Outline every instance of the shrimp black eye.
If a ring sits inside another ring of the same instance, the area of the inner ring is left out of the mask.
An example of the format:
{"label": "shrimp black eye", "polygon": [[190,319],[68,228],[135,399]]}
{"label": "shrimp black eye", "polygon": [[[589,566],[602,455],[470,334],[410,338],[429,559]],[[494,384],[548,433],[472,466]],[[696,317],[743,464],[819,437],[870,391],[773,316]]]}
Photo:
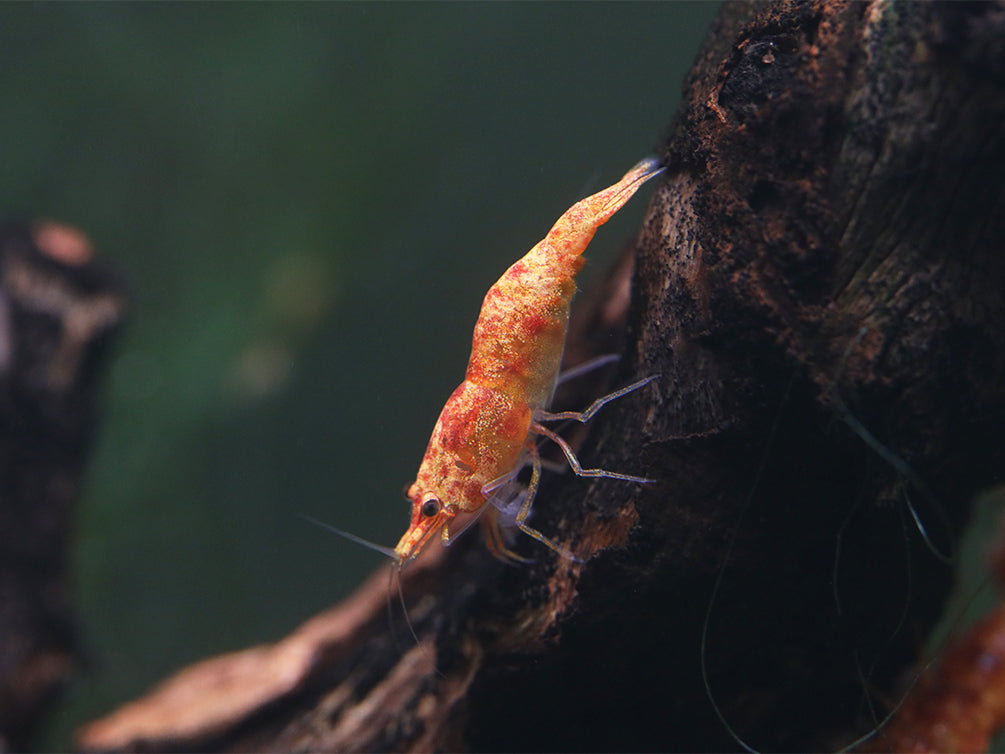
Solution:
{"label": "shrimp black eye", "polygon": [[435,498],[430,498],[423,502],[422,507],[422,514],[426,517],[432,517],[439,513],[441,506],[440,501],[434,497]]}

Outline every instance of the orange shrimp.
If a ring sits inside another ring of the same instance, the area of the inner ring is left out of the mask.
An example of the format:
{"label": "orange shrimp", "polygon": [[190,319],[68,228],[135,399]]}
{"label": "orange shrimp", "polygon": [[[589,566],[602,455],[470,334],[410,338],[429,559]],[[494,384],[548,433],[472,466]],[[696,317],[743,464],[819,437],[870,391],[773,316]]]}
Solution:
{"label": "orange shrimp", "polygon": [[600,225],[612,217],[646,181],[664,170],[653,157],[636,164],[618,183],[573,205],[559,219],[549,233],[489,289],[476,324],[464,382],[450,395],[437,421],[416,478],[406,494],[412,503],[411,524],[392,552],[400,567],[414,558],[438,531],[445,545],[460,532],[450,532],[457,515],[486,513],[486,543],[495,553],[520,560],[505,547],[499,528],[498,509],[520,470],[530,463],[534,469],[526,489],[514,496],[519,508],[514,521],[519,529],[568,558],[575,556],[526,524],[540,478],[541,466],[535,438],[542,435],[558,444],[576,475],[646,483],[650,479],[598,469],[583,469],[569,445],[541,422],[558,419],[586,422],[601,406],[646,384],[656,377],[648,377],[595,401],[586,411],[551,414],[544,410],[556,385],[575,284],[573,279],[585,262],[582,255]]}

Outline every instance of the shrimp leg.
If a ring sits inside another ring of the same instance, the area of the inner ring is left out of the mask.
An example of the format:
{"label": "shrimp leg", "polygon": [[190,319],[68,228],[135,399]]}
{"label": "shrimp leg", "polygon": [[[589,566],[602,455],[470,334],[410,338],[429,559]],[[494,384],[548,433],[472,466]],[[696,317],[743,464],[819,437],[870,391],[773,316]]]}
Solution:
{"label": "shrimp leg", "polygon": [[576,476],[598,478],[606,478],[638,483],[652,483],[656,480],[643,477],[620,473],[597,468],[593,469],[584,469],[573,451],[566,441],[559,435],[538,422],[532,422],[530,431],[544,436],[556,443],[561,448]]}
{"label": "shrimp leg", "polygon": [[486,545],[492,555],[503,562],[528,564],[534,561],[530,558],[526,558],[515,553],[506,546],[495,509],[489,511],[484,520],[485,522]]}
{"label": "shrimp leg", "polygon": [[591,419],[603,406],[648,384],[661,376],[657,374],[645,378],[597,399],[583,412],[568,411],[553,413],[541,410],[535,412],[534,417],[536,421],[546,421],[569,420],[585,423]]}
{"label": "shrimp leg", "polygon": [[567,549],[559,545],[537,530],[528,525],[526,521],[529,516],[540,481],[542,462],[536,444],[529,442],[527,447],[532,459],[532,475],[525,494],[525,499],[516,518],[515,523],[520,530],[548,547],[563,557],[575,562],[583,561]]}
{"label": "shrimp leg", "polygon": [[560,373],[558,375],[556,379],[556,386],[600,368],[619,361],[621,357],[617,354],[607,354],[596,357]]}
{"label": "shrimp leg", "polygon": [[[655,481],[647,478],[599,469],[584,469],[572,449],[562,437],[542,425],[538,421],[573,420],[585,423],[606,404],[638,389],[656,379],[660,375],[652,375],[595,400],[587,409],[581,412],[567,412],[551,413],[543,411],[535,412],[535,421],[531,424],[530,433],[545,436],[560,446],[573,472],[582,477],[609,478],[638,483],[650,483]],[[535,442],[528,442],[527,451],[531,458],[532,475],[524,496],[524,500],[514,522],[518,528],[562,556],[575,562],[583,562],[571,552],[557,544],[526,523],[531,511],[539,485],[543,462]],[[491,551],[499,558],[526,562],[504,545],[495,510],[488,515],[487,542]],[[495,490],[513,479],[523,463],[510,473],[483,488],[483,493]],[[602,357],[586,364],[580,373],[587,371],[591,367],[604,365],[614,360],[610,357]]]}

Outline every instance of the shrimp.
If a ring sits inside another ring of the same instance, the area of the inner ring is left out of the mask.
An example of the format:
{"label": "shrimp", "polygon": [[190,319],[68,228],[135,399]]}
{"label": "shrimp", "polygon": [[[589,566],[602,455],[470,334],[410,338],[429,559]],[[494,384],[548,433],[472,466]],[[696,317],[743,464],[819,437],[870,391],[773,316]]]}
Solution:
{"label": "shrimp", "polygon": [[[596,400],[586,411],[551,414],[545,410],[557,380],[577,274],[585,262],[582,255],[600,225],[612,217],[646,181],[664,170],[653,157],[636,164],[618,183],[577,203],[564,213],[542,241],[509,268],[487,293],[474,329],[471,354],[463,383],[454,390],[440,413],[415,480],[406,493],[412,505],[411,523],[392,553],[400,568],[413,559],[438,532],[445,546],[460,532],[450,530],[458,515],[484,516],[486,544],[496,555],[523,560],[506,548],[499,530],[498,510],[520,501],[514,524],[522,531],[562,555],[576,560],[574,555],[526,524],[542,472],[536,437],[543,436],[558,444],[574,472],[580,476],[612,478],[641,484],[652,480],[600,469],[584,469],[567,443],[541,422],[559,419],[585,422],[606,403],[639,388],[656,378],[651,376]],[[510,491],[519,471],[530,463],[533,473],[525,491],[515,495]]]}

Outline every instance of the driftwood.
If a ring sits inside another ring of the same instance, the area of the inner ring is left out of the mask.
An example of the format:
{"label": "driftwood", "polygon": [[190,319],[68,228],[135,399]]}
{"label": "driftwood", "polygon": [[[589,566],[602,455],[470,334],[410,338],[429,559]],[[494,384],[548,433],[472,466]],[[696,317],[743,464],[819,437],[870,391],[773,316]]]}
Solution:
{"label": "driftwood", "polygon": [[122,317],[125,302],[120,286],[94,259],[89,242],[77,230],[47,222],[34,224],[8,223],[0,228],[0,751],[25,747],[35,725],[76,663],[77,650],[69,578],[69,549],[73,508],[92,433],[98,367],[111,336]]}
{"label": "driftwood", "polygon": [[402,572],[403,592],[418,641],[385,617],[386,572],[378,573],[343,604],[305,624],[282,642],[204,661],[80,732],[85,749],[344,750],[721,750],[739,747],[814,749],[844,746],[874,727],[898,697],[953,580],[950,556],[974,494],[1000,480],[1005,460],[1005,258],[1000,240],[1005,222],[1005,11],[1001,5],[776,2],[724,7],[686,84],[681,112],[658,148],[669,169],[656,190],[639,239],[630,299],[626,264],[601,298],[581,300],[571,353],[586,355],[596,323],[625,332],[626,354],[612,380],[659,373],[658,385],[611,405],[593,420],[580,451],[590,464],[655,477],[652,487],[550,474],[540,493],[534,525],[575,550],[585,563],[563,560],[524,537],[513,545],[537,561],[519,568],[496,562],[475,536],[429,554]]}

